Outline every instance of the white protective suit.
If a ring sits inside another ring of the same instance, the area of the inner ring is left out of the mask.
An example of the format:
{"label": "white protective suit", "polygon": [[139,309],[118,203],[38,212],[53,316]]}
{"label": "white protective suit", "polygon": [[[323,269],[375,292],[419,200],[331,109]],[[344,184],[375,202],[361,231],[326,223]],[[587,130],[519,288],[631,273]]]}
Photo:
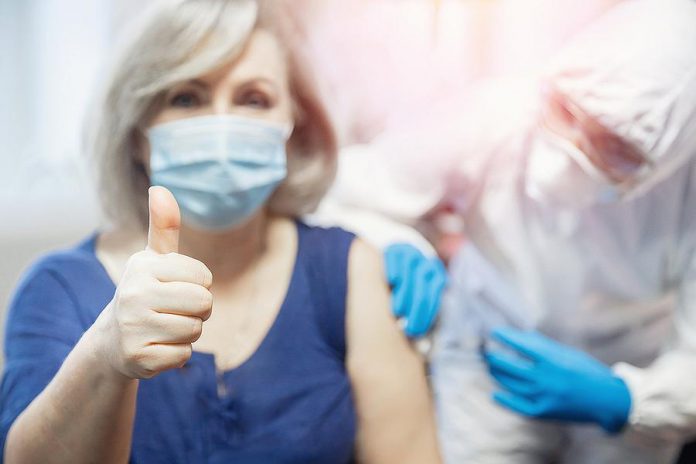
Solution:
{"label": "white protective suit", "polygon": [[[419,194],[424,204],[435,205],[440,194],[459,204],[471,245],[465,246],[451,265],[452,283],[445,300],[433,362],[434,383],[444,450],[448,463],[542,463],[560,459],[563,463],[671,463],[681,441],[696,434],[696,0],[626,0],[598,21],[563,52],[550,77],[554,86],[600,123],[646,153],[653,165],[621,201],[572,209],[531,198],[528,165],[537,138],[538,92],[530,88],[529,106],[516,99],[515,104],[479,112],[480,105],[499,105],[507,93],[501,89],[487,102],[485,92],[472,99],[470,119],[463,128],[456,158],[449,149],[439,164],[440,186],[428,179],[425,189],[404,189],[404,199]],[[490,398],[494,386],[476,352],[481,330],[500,323],[537,329],[560,341],[584,350],[608,364],[626,381],[633,398],[628,427],[622,435],[607,438],[597,427],[579,427],[527,420],[495,405]],[[339,200],[354,209],[376,209],[380,215],[389,215],[388,203],[399,198],[396,179],[404,177],[392,156],[375,154],[369,169],[393,178],[355,185],[358,193],[350,200],[348,180],[339,176]],[[390,185],[389,200],[377,201],[379,191],[364,193],[371,185]],[[436,152],[424,153],[424,165],[432,166]],[[364,222],[356,228],[369,237],[370,232]],[[393,216],[403,222],[403,209]],[[352,164],[346,156],[341,163]]]}

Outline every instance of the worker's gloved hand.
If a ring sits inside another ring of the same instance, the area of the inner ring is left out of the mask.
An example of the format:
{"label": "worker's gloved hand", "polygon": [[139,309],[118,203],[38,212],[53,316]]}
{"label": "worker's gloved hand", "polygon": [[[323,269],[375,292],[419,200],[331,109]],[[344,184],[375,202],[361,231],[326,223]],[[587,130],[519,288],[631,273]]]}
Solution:
{"label": "worker's gloved hand", "polygon": [[494,393],[494,399],[500,404],[527,417],[575,422],[596,423],[609,433],[618,433],[627,422],[631,406],[630,392],[623,380],[614,375],[608,367],[587,354],[554,341],[536,332],[528,332],[510,328],[501,328],[493,331],[493,339],[514,350],[518,354],[508,353],[500,349],[484,351],[483,356],[491,374],[503,389]]}
{"label": "worker's gloved hand", "polygon": [[433,325],[439,310],[441,296],[447,281],[447,274],[443,263],[437,258],[428,258],[412,245],[404,244],[395,244],[388,247],[385,252],[385,263],[387,279],[392,289],[392,310],[396,317],[405,320],[405,334],[410,337],[418,337],[426,334]]}

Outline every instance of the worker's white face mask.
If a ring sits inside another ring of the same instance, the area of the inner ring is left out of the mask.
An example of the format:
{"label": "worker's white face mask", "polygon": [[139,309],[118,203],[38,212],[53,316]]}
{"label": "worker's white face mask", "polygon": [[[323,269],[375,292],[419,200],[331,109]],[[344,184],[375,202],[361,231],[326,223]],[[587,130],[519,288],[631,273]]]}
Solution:
{"label": "worker's white face mask", "polygon": [[527,194],[532,198],[545,204],[574,209],[581,209],[599,203],[608,203],[620,200],[624,192],[621,186],[614,184],[611,179],[593,165],[584,153],[570,141],[548,130],[540,128],[536,133],[531,143],[526,172],[525,187]]}
{"label": "worker's white face mask", "polygon": [[151,154],[151,184],[164,186],[172,192],[179,205],[184,221],[197,228],[211,230],[224,230],[238,225],[261,208],[286,175],[286,155],[285,146],[292,127],[256,119],[229,115],[216,115],[189,118],[158,125],[148,131]]}

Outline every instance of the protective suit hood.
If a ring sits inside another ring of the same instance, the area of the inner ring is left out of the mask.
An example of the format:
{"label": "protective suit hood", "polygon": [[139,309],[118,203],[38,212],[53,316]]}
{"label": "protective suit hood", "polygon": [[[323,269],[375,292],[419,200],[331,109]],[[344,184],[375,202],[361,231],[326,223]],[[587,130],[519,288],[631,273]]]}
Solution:
{"label": "protective suit hood", "polygon": [[665,178],[685,163],[688,158],[696,152],[696,0],[628,0],[613,9],[593,24],[562,51],[547,71],[548,82],[608,129],[644,152],[653,166],[639,174],[631,194],[644,192]]}

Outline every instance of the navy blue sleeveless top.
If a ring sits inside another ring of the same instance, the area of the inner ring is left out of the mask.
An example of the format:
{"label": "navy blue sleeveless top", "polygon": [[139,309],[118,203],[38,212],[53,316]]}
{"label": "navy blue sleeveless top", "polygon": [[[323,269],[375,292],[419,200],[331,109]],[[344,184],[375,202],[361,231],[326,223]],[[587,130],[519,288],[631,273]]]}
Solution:
{"label": "navy blue sleeveless top", "polygon": [[[354,236],[340,229],[313,228],[298,222],[298,251],[287,294],[276,319],[256,351],[243,364],[229,371],[217,372],[212,354],[196,352],[183,368],[164,372],[151,379],[141,381],[138,393],[131,462],[153,464],[162,463],[213,464],[352,463],[356,428],[356,420],[349,378],[346,371],[345,313],[348,253]],[[113,296],[116,288],[95,255],[96,235],[72,249],[48,255],[32,267],[21,283],[12,301],[7,322],[5,344],[6,361],[0,396],[0,438],[3,448],[9,427],[19,414],[46,386],[72,348]]]}

